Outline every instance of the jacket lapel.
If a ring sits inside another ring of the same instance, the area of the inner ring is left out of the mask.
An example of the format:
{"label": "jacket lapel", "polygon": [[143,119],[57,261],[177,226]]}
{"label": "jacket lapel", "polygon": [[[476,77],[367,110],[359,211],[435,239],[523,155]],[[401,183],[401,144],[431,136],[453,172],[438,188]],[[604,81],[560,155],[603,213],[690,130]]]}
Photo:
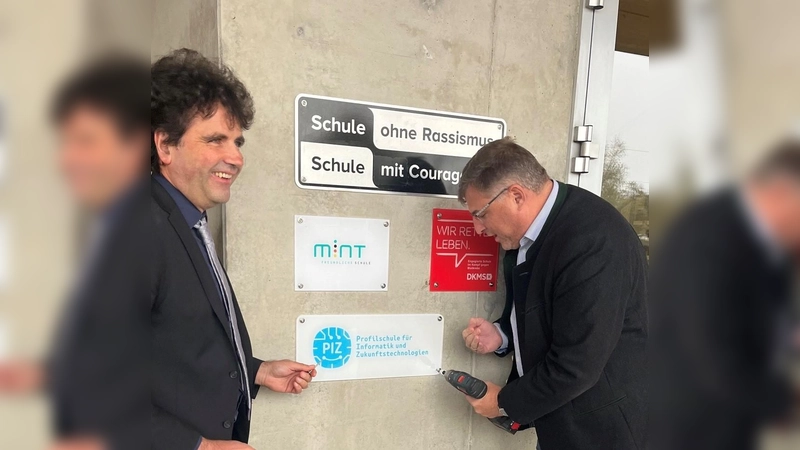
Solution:
{"label": "jacket lapel", "polygon": [[526,311],[527,295],[528,289],[531,279],[531,272],[534,260],[528,258],[525,262],[513,268],[512,283],[514,293],[513,298],[515,308],[517,324],[517,332],[519,336],[525,336],[525,322],[522,318],[522,314]]}
{"label": "jacket lapel", "polygon": [[506,300],[502,317],[510,317],[512,305],[514,304],[513,273],[517,260],[518,250],[510,250],[505,253],[503,260],[503,272],[506,289]]}
{"label": "jacket lapel", "polygon": [[531,277],[531,271],[535,260],[528,259],[523,263],[513,268],[512,280],[514,292],[522,295],[515,295],[516,301],[516,307],[519,311],[521,307],[524,308],[525,293],[527,292],[527,286]]}
{"label": "jacket lapel", "polygon": [[182,242],[192,263],[208,301],[217,318],[228,336],[231,341],[231,333],[226,312],[215,281],[202,254],[199,246],[183,216],[164,188],[159,185],[157,181],[153,181],[152,188],[159,201],[168,213],[170,223]]}

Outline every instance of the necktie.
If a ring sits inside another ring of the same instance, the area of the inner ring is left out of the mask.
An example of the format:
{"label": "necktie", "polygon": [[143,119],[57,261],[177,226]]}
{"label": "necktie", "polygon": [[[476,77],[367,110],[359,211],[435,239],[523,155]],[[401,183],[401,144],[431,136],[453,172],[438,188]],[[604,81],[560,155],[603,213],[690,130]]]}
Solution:
{"label": "necktie", "polygon": [[206,218],[204,215],[194,227],[199,233],[205,246],[213,270],[213,274],[221,291],[223,301],[227,314],[229,323],[232,333],[240,369],[242,390],[245,394],[249,421],[252,405],[252,400],[249,385],[249,380],[245,356],[243,349],[235,311],[233,304],[233,297],[231,288],[228,282],[221,264],[217,256],[214,243],[209,232]]}

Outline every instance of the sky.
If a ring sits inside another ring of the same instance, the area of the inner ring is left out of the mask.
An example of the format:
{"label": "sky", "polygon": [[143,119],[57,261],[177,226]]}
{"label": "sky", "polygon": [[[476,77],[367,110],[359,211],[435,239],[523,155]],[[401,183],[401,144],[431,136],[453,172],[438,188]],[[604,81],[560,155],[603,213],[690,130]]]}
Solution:
{"label": "sky", "polygon": [[619,52],[615,52],[607,138],[609,143],[617,136],[626,144],[627,152],[623,159],[627,169],[628,180],[638,182],[645,191],[649,192],[649,154],[647,120],[649,116],[647,109],[648,101],[648,87],[649,57]]}

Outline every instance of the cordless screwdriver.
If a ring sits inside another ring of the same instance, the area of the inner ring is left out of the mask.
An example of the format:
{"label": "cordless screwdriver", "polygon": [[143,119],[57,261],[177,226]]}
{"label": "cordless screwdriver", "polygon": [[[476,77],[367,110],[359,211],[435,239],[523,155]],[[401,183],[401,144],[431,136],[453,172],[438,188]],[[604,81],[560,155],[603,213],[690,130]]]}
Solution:
{"label": "cordless screwdriver", "polygon": [[[473,398],[478,399],[483,398],[487,392],[488,388],[485,382],[465,372],[451,370],[445,371],[441,369],[436,369],[449,383],[461,392]],[[520,429],[520,424],[505,416],[493,418],[488,418],[494,425],[514,435]]]}

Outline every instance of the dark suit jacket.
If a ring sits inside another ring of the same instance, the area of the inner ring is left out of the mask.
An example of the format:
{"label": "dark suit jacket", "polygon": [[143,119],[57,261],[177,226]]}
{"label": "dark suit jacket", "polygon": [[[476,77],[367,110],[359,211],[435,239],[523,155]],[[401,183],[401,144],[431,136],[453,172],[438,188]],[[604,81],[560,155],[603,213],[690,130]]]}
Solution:
{"label": "dark suit jacket", "polygon": [[673,225],[654,254],[652,284],[654,387],[654,446],[661,448],[700,449],[755,449],[759,426],[785,409],[790,398],[786,378],[776,370],[775,359],[781,327],[790,301],[791,273],[788,260],[771,253],[768,244],[759,237],[737,192],[731,189],[718,193],[691,207]]}
{"label": "dark suit jacket", "polygon": [[[155,253],[151,268],[152,279],[150,287],[153,365],[152,388],[153,413],[152,426],[154,448],[173,449],[193,449],[200,438],[247,441],[250,426],[244,400],[239,406],[240,382],[237,359],[225,310],[216,282],[186,221],[168,192],[154,179],[151,184],[152,200],[150,207],[155,245]],[[247,358],[252,396],[256,396],[255,376],[261,361],[253,357],[250,341],[242,315],[234,295],[234,303],[243,349]]]}
{"label": "dark suit jacket", "polygon": [[[644,250],[634,230],[610,204],[591,193],[574,186],[561,184],[555,204],[539,236],[528,252],[526,262],[516,267],[517,251],[508,252],[504,261],[508,297],[503,315],[498,322],[511,341],[510,317],[512,301],[516,307],[519,341],[524,376],[519,378],[515,368],[497,398],[509,417],[520,423],[535,425],[542,448],[549,450],[602,448],[613,449],[645,448],[647,408],[646,348],[648,333],[646,260]],[[507,352],[513,354],[513,342]]]}

